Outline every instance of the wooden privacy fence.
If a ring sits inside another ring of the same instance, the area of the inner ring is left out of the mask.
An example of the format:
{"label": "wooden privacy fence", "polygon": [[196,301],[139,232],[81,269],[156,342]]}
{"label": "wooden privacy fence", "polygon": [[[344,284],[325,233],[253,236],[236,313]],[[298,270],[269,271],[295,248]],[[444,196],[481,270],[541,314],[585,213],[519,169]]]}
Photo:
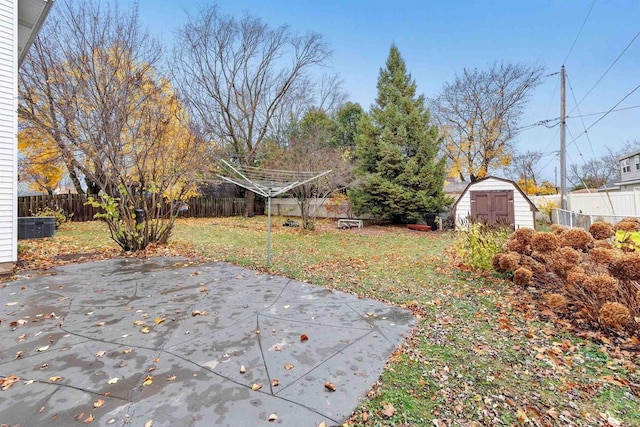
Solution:
{"label": "wooden privacy fence", "polygon": [[[18,197],[18,217],[30,216],[47,207],[54,209],[62,209],[69,215],[73,214],[71,218],[75,222],[91,221],[100,209],[89,205],[85,205],[88,199],[88,195],[74,194],[64,194],[60,195],[52,195],[24,196]],[[187,200],[189,209],[180,213],[180,217],[198,218],[215,217],[226,217],[243,215],[246,204],[245,198],[217,198],[213,196],[201,196]],[[256,199],[253,213],[260,215],[264,214],[264,201]]]}

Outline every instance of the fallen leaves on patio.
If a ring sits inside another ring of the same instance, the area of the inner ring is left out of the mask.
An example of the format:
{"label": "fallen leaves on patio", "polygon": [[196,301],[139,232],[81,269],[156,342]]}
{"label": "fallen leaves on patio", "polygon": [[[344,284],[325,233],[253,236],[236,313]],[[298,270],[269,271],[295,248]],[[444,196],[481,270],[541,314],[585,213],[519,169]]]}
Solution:
{"label": "fallen leaves on patio", "polygon": [[254,383],[251,388],[254,391],[260,390],[263,387],[262,384]]}
{"label": "fallen leaves on patio", "polygon": [[6,377],[0,377],[0,388],[3,390],[7,390],[14,384],[20,380],[20,377],[18,377],[14,375],[10,375]]}
{"label": "fallen leaves on patio", "polygon": [[95,408],[99,408],[103,406],[105,402],[103,399],[98,399],[93,403],[93,407]]}
{"label": "fallen leaves on patio", "polygon": [[147,375],[142,383],[142,386],[145,387],[151,385],[153,381],[153,377],[151,375]]}

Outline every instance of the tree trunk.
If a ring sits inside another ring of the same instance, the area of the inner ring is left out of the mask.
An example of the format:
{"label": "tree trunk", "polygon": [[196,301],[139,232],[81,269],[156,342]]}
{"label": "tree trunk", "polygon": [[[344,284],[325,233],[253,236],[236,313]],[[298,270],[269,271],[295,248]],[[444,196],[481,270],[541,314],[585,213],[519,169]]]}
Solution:
{"label": "tree trunk", "polygon": [[77,193],[78,194],[85,194],[85,192],[75,170],[73,167],[68,164],[67,165],[67,171],[69,172],[69,176],[72,182]]}
{"label": "tree trunk", "polygon": [[255,193],[252,191],[247,190],[246,193],[246,204],[245,209],[244,216],[249,218],[255,216]]}

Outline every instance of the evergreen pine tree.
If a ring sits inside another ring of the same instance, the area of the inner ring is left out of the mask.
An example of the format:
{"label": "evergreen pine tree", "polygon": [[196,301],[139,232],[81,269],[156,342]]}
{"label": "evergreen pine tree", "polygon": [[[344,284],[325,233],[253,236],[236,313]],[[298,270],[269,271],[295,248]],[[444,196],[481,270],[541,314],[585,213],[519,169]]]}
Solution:
{"label": "evergreen pine tree", "polygon": [[416,85],[409,73],[397,47],[392,44],[385,69],[381,69],[377,85],[378,95],[368,114],[363,115],[359,124],[356,139],[356,156],[357,160],[356,175],[360,180],[360,184],[351,190],[349,194],[354,212],[358,215],[369,214],[377,219],[399,223],[413,223],[426,220],[426,214],[440,212],[447,201],[444,192],[445,160],[437,157],[442,140],[436,126],[431,124],[429,111],[425,106],[424,96],[416,96]]}

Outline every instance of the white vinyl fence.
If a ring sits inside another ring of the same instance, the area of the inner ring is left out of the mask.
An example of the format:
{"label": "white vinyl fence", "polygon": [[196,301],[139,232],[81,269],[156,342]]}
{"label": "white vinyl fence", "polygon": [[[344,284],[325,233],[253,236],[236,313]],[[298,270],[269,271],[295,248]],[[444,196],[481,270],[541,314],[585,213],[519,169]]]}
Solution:
{"label": "white vinyl fence", "polygon": [[[570,211],[592,215],[634,216],[640,216],[640,190],[632,190],[634,191],[612,192],[572,193],[568,193],[567,202],[567,207]],[[535,205],[539,208],[546,203],[553,202],[556,208],[560,207],[560,195],[550,195],[548,196],[533,196],[531,199]]]}
{"label": "white vinyl fence", "polygon": [[581,228],[588,230],[593,222],[604,221],[614,225],[629,215],[620,216],[616,215],[593,215],[583,214],[555,208],[551,210],[551,223],[562,225],[572,228]]}
{"label": "white vinyl fence", "polygon": [[551,222],[572,227],[588,228],[590,224],[596,221],[604,221],[615,223],[626,217],[640,217],[640,190],[611,192],[573,193],[568,194],[566,212],[560,209],[560,195],[538,196],[530,197],[538,209],[553,207],[551,214]]}

